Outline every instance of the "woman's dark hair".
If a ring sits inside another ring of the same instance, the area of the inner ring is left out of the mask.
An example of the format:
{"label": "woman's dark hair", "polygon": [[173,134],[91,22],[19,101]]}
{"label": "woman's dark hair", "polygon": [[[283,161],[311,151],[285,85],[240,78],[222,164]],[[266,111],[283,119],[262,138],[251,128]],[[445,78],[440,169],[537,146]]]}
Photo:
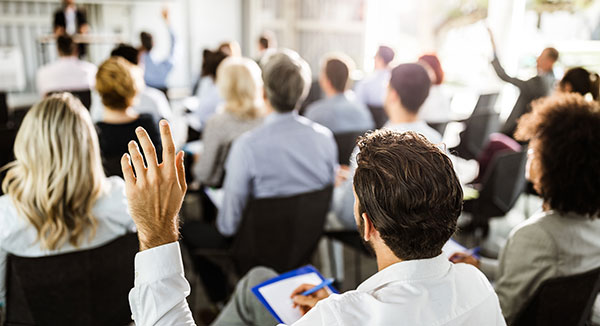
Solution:
{"label": "woman's dark hair", "polygon": [[531,112],[523,116],[520,120],[515,134],[518,140],[531,140],[530,146],[533,150],[531,169],[537,169],[535,173],[531,174],[535,188],[550,208],[565,213],[569,212],[596,217],[600,214],[600,108],[596,102],[586,101],[583,96],[574,93],[557,95],[539,100],[533,103]]}
{"label": "woman's dark hair", "polygon": [[592,73],[585,69],[581,67],[576,67],[568,70],[565,74],[560,83],[561,88],[564,88],[568,83],[571,87],[571,91],[585,96],[588,92],[591,94],[594,100],[598,100],[600,91],[600,79],[598,73]]}
{"label": "woman's dark hair", "polygon": [[403,260],[423,259],[438,256],[443,246],[456,230],[457,220],[462,208],[463,194],[461,186],[449,157],[435,145],[426,140],[425,136],[412,132],[402,133],[384,129],[367,134],[359,140],[358,145],[360,151],[357,157],[358,166],[354,178],[354,187],[359,203],[359,214],[365,213],[381,236],[385,243],[397,257]]}
{"label": "woman's dark hair", "polygon": [[153,41],[153,35],[149,33],[144,31],[140,33],[140,41],[142,46],[144,50],[149,52],[150,51],[152,50],[154,44]]}
{"label": "woman's dark hair", "polygon": [[428,54],[421,56],[417,61],[422,62],[428,65],[434,72],[436,76],[436,80],[431,82],[433,83],[431,84],[439,85],[443,83],[444,77],[444,72],[438,57],[434,54]]}
{"label": "woman's dark hair", "polygon": [[217,69],[219,65],[224,59],[228,57],[228,54],[218,50],[217,51],[213,51],[206,49],[203,52],[203,57],[201,71],[201,77],[209,76],[216,80],[216,75]]}

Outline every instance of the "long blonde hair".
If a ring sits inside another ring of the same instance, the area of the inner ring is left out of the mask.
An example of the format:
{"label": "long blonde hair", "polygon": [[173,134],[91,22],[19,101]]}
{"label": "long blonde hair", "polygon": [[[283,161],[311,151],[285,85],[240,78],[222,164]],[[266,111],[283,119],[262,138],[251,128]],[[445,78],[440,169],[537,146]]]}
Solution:
{"label": "long blonde hair", "polygon": [[94,238],[97,222],[92,213],[92,207],[102,191],[102,184],[105,177],[101,161],[97,135],[89,114],[80,101],[67,92],[50,96],[31,108],[24,119],[15,140],[14,151],[16,160],[6,165],[7,173],[1,189],[11,198],[19,214],[36,228],[41,249],[57,250],[67,241],[74,246],[78,247],[86,233],[89,239]]}
{"label": "long blonde hair", "polygon": [[261,71],[257,64],[251,59],[239,57],[228,57],[218,66],[216,82],[218,89],[225,102],[225,110],[228,112],[241,119],[253,119],[259,116],[262,112],[262,91],[263,83],[261,77]]}

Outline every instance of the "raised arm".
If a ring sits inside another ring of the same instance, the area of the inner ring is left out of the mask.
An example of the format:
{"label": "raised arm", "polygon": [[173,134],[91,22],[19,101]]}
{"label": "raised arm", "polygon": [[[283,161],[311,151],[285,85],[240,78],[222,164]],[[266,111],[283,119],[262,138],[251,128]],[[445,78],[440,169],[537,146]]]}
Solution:
{"label": "raised arm", "polygon": [[124,154],[121,162],[125,183],[125,188],[131,215],[137,227],[141,253],[136,254],[135,263],[136,275],[134,288],[130,291],[129,299],[133,317],[137,325],[195,325],[191,312],[185,298],[190,293],[190,287],[184,276],[178,241],[179,235],[179,224],[178,215],[187,188],[183,160],[183,152],[175,153],[175,147],[168,122],[161,120],[160,127],[163,151],[163,161],[158,165],[155,148],[147,132],[141,126],[135,130],[146,159],[147,168],[144,164],[140,150],[134,141],[129,142],[129,154]]}
{"label": "raised arm", "polygon": [[526,83],[522,80],[508,75],[500,63],[497,56],[497,50],[495,40],[492,32],[488,27],[488,32],[490,37],[490,41],[492,46],[493,52],[493,58],[492,65],[497,75],[500,79],[504,81],[512,84],[521,89],[522,88],[526,87]]}

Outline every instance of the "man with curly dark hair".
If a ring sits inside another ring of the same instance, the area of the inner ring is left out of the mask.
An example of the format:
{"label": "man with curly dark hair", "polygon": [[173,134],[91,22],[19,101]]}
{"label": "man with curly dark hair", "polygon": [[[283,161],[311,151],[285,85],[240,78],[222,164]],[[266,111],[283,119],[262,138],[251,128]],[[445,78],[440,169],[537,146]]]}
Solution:
{"label": "man with curly dark hair", "polygon": [[[600,179],[600,108],[596,102],[586,101],[580,94],[563,94],[539,100],[533,104],[533,111],[520,119],[516,134],[518,140],[529,141],[527,176],[543,199],[542,210],[515,228],[510,234],[496,267],[482,261],[480,268],[491,278],[496,279],[495,286],[506,321],[511,324],[517,315],[522,310],[543,281],[553,278],[581,273],[600,267]],[[480,265],[473,257],[457,254],[453,260]]]}

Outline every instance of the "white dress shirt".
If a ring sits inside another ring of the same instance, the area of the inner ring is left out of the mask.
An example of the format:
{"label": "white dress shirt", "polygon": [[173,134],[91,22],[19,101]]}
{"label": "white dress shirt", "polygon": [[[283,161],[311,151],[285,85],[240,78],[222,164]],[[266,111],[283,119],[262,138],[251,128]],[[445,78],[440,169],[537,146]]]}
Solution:
{"label": "white dress shirt", "polygon": [[[472,266],[464,264],[451,264],[443,254],[434,258],[396,263],[371,276],[355,290],[332,296],[321,301],[294,325],[454,325],[506,325],[494,289],[482,273]],[[185,298],[189,293],[190,289],[185,277],[178,243],[171,243],[138,253],[135,260],[136,277],[135,286],[130,292],[129,299],[134,319],[137,325],[195,325]]]}
{"label": "white dress shirt", "polygon": [[427,98],[419,110],[418,114],[419,118],[427,122],[434,123],[440,123],[447,122],[451,119],[450,98],[445,92],[443,86],[439,85],[432,85],[429,94]]}
{"label": "white dress shirt", "polygon": [[39,257],[59,254],[98,247],[124,234],[135,230],[135,226],[128,212],[124,181],[119,177],[106,178],[103,187],[103,193],[98,199],[92,209],[92,213],[98,224],[94,238],[88,241],[84,240],[77,248],[67,242],[61,247],[55,250],[50,250],[41,248],[38,241],[38,234],[34,226],[18,213],[10,197],[6,195],[0,197],[0,306],[4,302],[6,289],[5,285],[6,265],[7,254],[12,254],[23,257]]}
{"label": "white dress shirt", "polygon": [[171,120],[173,114],[167,98],[163,92],[159,90],[152,87],[147,86],[139,95],[139,101],[133,108],[137,113],[141,114],[145,113],[150,114],[156,118],[157,120],[162,119]]}
{"label": "white dress shirt", "polygon": [[97,68],[94,64],[80,60],[73,55],[68,57],[60,57],[54,62],[40,68],[37,73],[37,87],[39,94],[43,96],[50,92],[57,91],[80,91],[94,88]]}

